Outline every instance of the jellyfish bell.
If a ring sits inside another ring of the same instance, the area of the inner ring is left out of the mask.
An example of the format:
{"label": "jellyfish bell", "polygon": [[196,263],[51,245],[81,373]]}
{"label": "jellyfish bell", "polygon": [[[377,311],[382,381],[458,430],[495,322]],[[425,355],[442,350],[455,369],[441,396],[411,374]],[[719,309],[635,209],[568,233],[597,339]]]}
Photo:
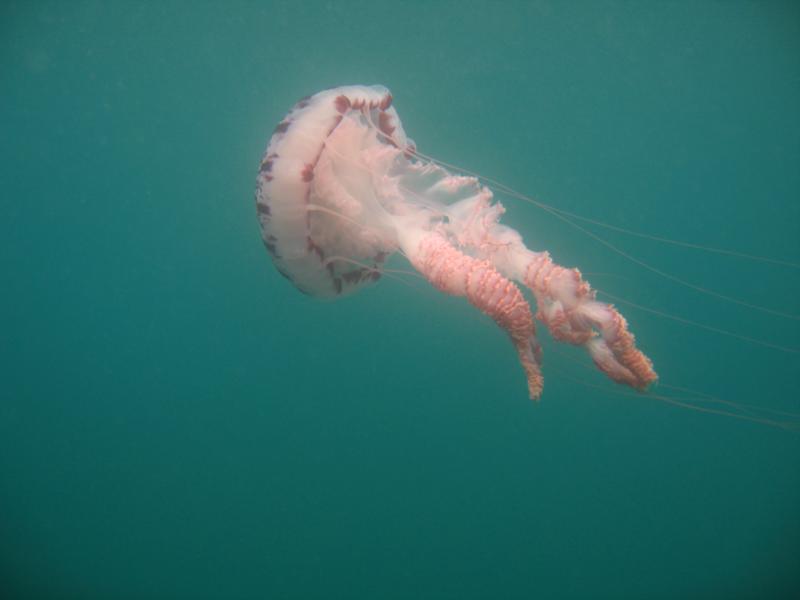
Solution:
{"label": "jellyfish bell", "polygon": [[352,86],[324,91],[299,101],[275,129],[259,169],[256,198],[263,239],[277,269],[300,290],[309,295],[324,298],[335,298],[352,293],[378,279],[381,265],[397,248],[386,209],[381,203],[389,199],[377,195],[373,175],[381,159],[379,150],[387,144],[371,132],[367,116],[374,116],[399,143],[407,144],[397,113],[390,105],[391,97],[385,88]]}
{"label": "jellyfish bell", "polygon": [[444,293],[465,297],[509,334],[527,379],[529,396],[537,400],[542,393],[541,348],[536,337],[534,316],[517,283],[529,289],[537,302],[536,318],[547,326],[556,340],[584,346],[597,366],[612,380],[642,391],[657,379],[650,360],[637,348],[624,318],[613,306],[599,302],[577,269],[567,269],[554,263],[547,252],[530,251],[517,231],[498,222],[505,209],[494,200],[491,190],[474,177],[453,174],[435,162],[420,158],[404,131],[388,90],[381,86],[348,86],[326,90],[299,101],[276,127],[260,165],[257,181],[256,202],[263,240],[278,271],[303,292],[320,298],[334,298],[352,293],[378,280],[385,259],[400,251],[423,277]]}

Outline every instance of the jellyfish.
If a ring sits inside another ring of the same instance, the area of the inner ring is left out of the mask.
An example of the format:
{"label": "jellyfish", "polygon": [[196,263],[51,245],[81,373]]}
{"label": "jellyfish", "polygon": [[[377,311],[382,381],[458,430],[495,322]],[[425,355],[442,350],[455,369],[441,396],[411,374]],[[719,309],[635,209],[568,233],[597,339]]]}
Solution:
{"label": "jellyfish", "polygon": [[[536,319],[547,327],[555,340],[585,347],[597,367],[614,381],[644,392],[657,378],[651,360],[638,349],[625,319],[614,306],[597,300],[595,292],[576,269],[557,265],[546,251],[529,250],[518,231],[499,222],[505,208],[477,177],[453,173],[418,153],[412,140],[408,138],[386,87],[355,85],[325,90],[299,101],[275,129],[259,167],[256,190],[256,205],[263,241],[277,270],[302,292],[318,298],[339,298],[377,282],[390,255],[401,253],[420,274],[442,293],[464,297],[508,333],[526,377],[529,397],[538,401],[543,390],[542,349],[536,335]],[[528,289],[536,303],[535,316],[520,287]]]}

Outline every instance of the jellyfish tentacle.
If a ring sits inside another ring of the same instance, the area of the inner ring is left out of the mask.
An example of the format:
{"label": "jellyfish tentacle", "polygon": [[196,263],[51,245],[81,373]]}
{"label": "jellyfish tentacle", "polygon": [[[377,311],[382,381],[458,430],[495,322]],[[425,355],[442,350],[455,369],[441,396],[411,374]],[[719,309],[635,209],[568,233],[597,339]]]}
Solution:
{"label": "jellyfish tentacle", "polygon": [[541,349],[536,338],[535,325],[531,310],[524,296],[516,285],[497,271],[490,261],[471,257],[461,252],[449,242],[442,231],[436,230],[417,236],[410,236],[400,243],[413,266],[440,291],[453,295],[466,297],[471,304],[489,316],[508,333],[516,350],[527,379],[530,398],[536,400],[541,396],[543,380],[540,369]]}

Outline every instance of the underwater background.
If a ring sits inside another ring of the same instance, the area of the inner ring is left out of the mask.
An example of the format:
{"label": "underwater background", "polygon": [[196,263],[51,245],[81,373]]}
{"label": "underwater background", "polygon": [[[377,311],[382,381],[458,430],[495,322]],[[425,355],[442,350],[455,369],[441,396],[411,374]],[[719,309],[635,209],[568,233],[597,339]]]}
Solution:
{"label": "underwater background", "polygon": [[[0,597],[21,598],[795,598],[800,596],[800,408],[797,391],[800,338],[800,10],[796,2],[4,2],[0,8],[0,286]],[[518,229],[532,249],[549,250],[560,264],[579,267],[596,289],[612,295],[662,379],[649,395],[636,395],[604,379],[581,349],[556,344],[543,329],[545,390],[538,405],[528,400],[523,374],[507,336],[461,298],[445,297],[423,281],[400,274],[348,298],[327,303],[302,295],[275,271],[260,239],[253,197],[258,164],[273,128],[298,98],[329,87],[354,83],[387,85],[406,130],[422,152],[491,177],[557,208],[646,234],[787,261],[779,264],[686,248],[574,221],[623,253],[529,203],[496,194],[508,209],[503,222]],[[780,422],[793,430],[671,405],[658,396]]]}

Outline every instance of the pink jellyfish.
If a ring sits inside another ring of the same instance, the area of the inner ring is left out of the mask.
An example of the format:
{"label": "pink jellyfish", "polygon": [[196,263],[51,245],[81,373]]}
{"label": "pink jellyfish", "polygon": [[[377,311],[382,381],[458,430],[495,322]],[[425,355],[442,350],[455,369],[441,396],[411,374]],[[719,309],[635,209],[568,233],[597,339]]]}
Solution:
{"label": "pink jellyfish", "polygon": [[256,202],[263,240],[278,271],[302,291],[313,296],[329,298],[346,295],[378,280],[385,259],[399,250],[436,289],[448,294],[463,296],[509,334],[526,376],[530,398],[538,399],[542,393],[541,354],[530,306],[515,282],[530,289],[537,303],[536,318],[547,326],[555,339],[585,347],[598,367],[613,380],[642,391],[657,378],[650,360],[637,348],[623,316],[612,306],[596,300],[594,292],[577,269],[567,269],[554,263],[547,252],[529,251],[518,232],[498,222],[505,209],[477,178],[453,174],[431,161],[422,159],[404,131],[388,90],[381,86],[347,86],[323,91],[299,101],[276,128],[261,163],[257,179]]}

